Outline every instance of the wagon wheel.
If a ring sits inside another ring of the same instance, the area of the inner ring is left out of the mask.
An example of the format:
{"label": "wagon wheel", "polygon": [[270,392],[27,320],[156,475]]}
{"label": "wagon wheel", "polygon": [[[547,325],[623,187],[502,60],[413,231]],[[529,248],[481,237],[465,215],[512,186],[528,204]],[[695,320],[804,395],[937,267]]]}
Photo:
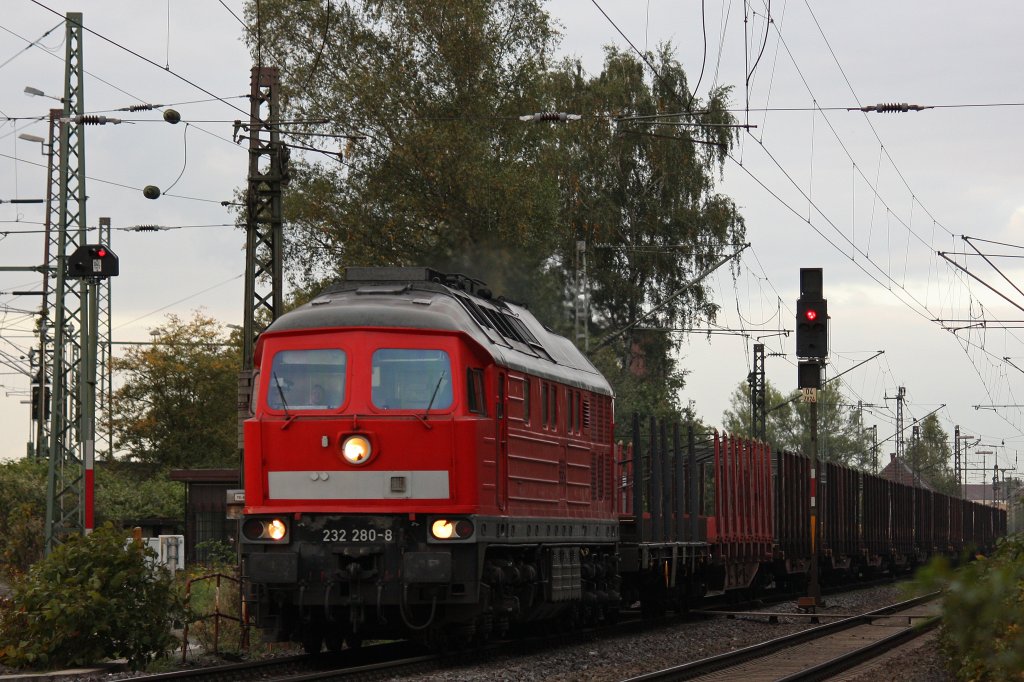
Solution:
{"label": "wagon wheel", "polygon": [[302,647],[305,653],[313,655],[320,653],[324,639],[323,631],[315,627],[313,627],[303,633],[301,640]]}
{"label": "wagon wheel", "polygon": [[342,652],[344,640],[340,633],[336,632],[331,632],[324,637],[327,651],[331,653],[338,653]]}

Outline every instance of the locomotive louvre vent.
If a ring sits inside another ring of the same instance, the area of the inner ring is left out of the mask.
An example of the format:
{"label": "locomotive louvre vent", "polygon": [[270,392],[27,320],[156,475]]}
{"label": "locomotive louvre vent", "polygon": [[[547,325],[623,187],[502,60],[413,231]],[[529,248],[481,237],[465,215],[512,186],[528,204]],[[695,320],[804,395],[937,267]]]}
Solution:
{"label": "locomotive louvre vent", "polygon": [[540,344],[536,337],[533,334],[519,318],[509,313],[502,312],[503,316],[511,325],[525,342],[532,346],[539,346]]}
{"label": "locomotive louvre vent", "polygon": [[585,398],[583,401],[582,410],[582,416],[583,424],[584,428],[590,428],[591,424],[591,407],[589,398]]}
{"label": "locomotive louvre vent", "polygon": [[501,312],[487,308],[482,308],[483,312],[492,323],[493,326],[507,339],[517,341],[525,344],[526,342],[518,333]]}

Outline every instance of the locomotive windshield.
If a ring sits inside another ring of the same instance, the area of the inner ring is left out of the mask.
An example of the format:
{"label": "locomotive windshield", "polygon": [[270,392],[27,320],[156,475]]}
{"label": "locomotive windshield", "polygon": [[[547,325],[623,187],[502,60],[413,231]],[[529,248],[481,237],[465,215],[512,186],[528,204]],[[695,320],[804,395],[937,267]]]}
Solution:
{"label": "locomotive windshield", "polygon": [[344,402],[345,386],[346,356],[344,351],[337,349],[316,349],[312,350],[288,350],[279,352],[274,356],[266,398],[268,406],[273,409],[300,409],[317,410],[336,409]]}
{"label": "locomotive windshield", "polygon": [[378,349],[372,356],[372,389],[371,396],[374,406],[384,409],[423,410],[450,408],[453,399],[450,360],[448,354],[441,350],[407,349]]}

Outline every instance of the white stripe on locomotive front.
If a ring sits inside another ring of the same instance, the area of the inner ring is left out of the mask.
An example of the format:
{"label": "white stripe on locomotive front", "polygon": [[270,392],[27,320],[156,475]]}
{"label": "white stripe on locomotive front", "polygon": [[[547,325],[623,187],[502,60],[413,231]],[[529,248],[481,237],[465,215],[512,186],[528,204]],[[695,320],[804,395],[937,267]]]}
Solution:
{"label": "white stripe on locomotive front", "polygon": [[449,471],[319,471],[306,471],[268,472],[268,499],[310,500],[332,499],[449,499]]}

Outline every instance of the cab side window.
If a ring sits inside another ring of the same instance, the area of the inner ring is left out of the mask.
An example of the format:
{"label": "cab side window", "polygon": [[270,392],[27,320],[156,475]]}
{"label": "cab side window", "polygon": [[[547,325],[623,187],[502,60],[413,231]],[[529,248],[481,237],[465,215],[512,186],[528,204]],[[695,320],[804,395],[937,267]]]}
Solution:
{"label": "cab side window", "polygon": [[467,368],[467,407],[469,412],[485,416],[487,415],[486,403],[485,399],[483,370],[478,368]]}
{"label": "cab side window", "polygon": [[549,400],[550,414],[550,426],[551,430],[557,430],[558,426],[558,420],[559,408],[558,401],[559,393],[558,386],[554,384],[549,384],[550,396]]}
{"label": "cab side window", "polygon": [[531,404],[530,399],[531,383],[529,379],[523,379],[523,420],[524,424],[529,425],[530,423],[530,412]]}

